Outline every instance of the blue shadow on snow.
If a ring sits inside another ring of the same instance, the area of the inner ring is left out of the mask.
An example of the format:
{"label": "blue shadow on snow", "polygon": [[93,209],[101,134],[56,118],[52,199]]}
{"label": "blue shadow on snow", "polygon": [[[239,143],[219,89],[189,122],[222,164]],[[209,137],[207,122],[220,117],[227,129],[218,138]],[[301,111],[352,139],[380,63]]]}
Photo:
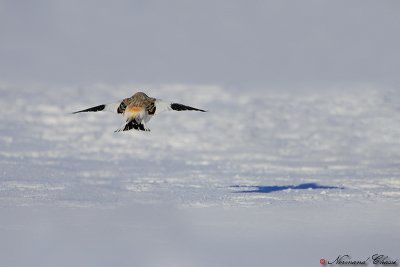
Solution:
{"label": "blue shadow on snow", "polygon": [[270,193],[291,189],[295,190],[300,189],[300,190],[317,189],[344,189],[344,187],[330,186],[326,186],[320,185],[316,183],[305,183],[297,185],[279,186],[257,186],[239,185],[235,185],[230,187],[232,188],[236,188],[243,189],[248,188],[248,190],[235,191],[235,193]]}

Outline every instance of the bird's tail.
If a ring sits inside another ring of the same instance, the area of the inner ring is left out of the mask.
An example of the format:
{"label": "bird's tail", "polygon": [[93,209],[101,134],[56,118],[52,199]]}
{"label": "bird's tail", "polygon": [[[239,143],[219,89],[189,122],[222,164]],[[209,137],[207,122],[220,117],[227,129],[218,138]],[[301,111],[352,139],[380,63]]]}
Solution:
{"label": "bird's tail", "polygon": [[150,129],[146,128],[143,123],[139,122],[141,123],[136,122],[136,120],[131,120],[125,124],[120,128],[115,131],[116,132],[128,131],[134,129],[134,130],[143,131],[150,131]]}

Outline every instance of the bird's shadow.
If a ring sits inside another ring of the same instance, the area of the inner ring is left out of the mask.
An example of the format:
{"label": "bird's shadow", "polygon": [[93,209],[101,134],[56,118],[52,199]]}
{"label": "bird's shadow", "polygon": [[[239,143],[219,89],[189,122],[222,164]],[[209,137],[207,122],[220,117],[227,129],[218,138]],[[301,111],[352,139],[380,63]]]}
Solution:
{"label": "bird's shadow", "polygon": [[293,190],[298,190],[319,189],[344,189],[344,187],[330,186],[320,185],[316,183],[305,183],[297,185],[275,186],[263,186],[253,185],[255,186],[249,185],[234,185],[229,187],[234,188],[240,189],[239,191],[235,191],[235,193],[271,193],[290,189]]}

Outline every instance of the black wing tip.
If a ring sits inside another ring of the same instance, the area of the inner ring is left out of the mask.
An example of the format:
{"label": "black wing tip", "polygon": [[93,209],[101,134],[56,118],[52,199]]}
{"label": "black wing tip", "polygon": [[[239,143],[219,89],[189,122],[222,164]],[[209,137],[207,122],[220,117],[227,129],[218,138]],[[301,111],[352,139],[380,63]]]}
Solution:
{"label": "black wing tip", "polygon": [[94,112],[101,111],[105,109],[106,105],[102,104],[103,105],[100,105],[86,109],[74,112],[71,114],[75,114],[83,112]]}
{"label": "black wing tip", "polygon": [[208,112],[209,111],[201,109],[193,108],[194,111],[204,112]]}
{"label": "black wing tip", "polygon": [[172,103],[171,106],[172,110],[179,111],[187,111],[185,110],[193,111],[208,112],[205,110],[192,107],[177,103]]}

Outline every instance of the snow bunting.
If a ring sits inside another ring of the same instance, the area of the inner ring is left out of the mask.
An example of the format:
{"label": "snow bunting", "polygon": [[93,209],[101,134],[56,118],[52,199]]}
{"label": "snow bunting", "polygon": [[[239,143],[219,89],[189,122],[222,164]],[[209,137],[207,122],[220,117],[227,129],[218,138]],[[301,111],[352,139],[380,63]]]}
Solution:
{"label": "snow bunting", "polygon": [[176,103],[170,103],[154,98],[148,96],[142,92],[136,92],[133,96],[114,103],[100,105],[86,109],[74,112],[72,113],[74,114],[82,112],[88,112],[107,111],[123,115],[125,121],[123,126],[114,132],[127,131],[133,129],[140,131],[151,131],[146,126],[146,124],[153,116],[165,111],[173,110],[178,111],[191,110],[203,112],[207,111]]}

